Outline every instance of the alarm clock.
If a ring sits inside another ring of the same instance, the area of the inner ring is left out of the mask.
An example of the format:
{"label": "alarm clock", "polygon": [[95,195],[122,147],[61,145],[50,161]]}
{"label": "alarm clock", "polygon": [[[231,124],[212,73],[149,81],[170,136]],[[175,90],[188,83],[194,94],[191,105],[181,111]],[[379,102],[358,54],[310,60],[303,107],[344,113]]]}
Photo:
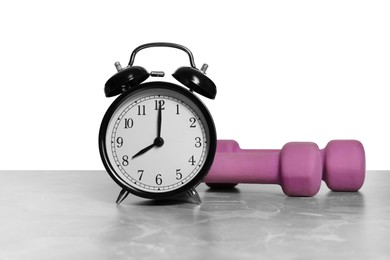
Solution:
{"label": "alarm clock", "polygon": [[[201,200],[195,188],[206,176],[214,160],[217,139],[215,126],[211,114],[205,105],[195,94],[199,94],[207,98],[214,99],[216,95],[216,86],[205,74],[207,67],[205,63],[200,70],[196,68],[193,56],[190,50],[184,46],[178,44],[162,42],[141,45],[132,52],[128,66],[123,69],[119,62],[114,63],[118,72],[106,82],[104,90],[107,97],[118,96],[109,107],[103,118],[99,133],[99,149],[101,158],[106,170],[111,177],[122,189],[116,202],[121,203],[129,193],[148,199],[183,199],[199,204]],[[181,85],[163,81],[152,81],[144,82],[150,77],[164,77],[165,73],[161,71],[148,71],[142,67],[133,65],[137,53],[141,50],[152,47],[167,47],[179,49],[188,54],[190,66],[178,68],[172,75]]]}

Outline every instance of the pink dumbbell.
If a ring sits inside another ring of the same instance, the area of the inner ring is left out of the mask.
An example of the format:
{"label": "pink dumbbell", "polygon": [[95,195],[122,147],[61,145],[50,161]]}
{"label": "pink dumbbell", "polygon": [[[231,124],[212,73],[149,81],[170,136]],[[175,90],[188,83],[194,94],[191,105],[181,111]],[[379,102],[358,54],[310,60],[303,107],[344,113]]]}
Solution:
{"label": "pink dumbbell", "polygon": [[280,150],[255,150],[241,149],[236,141],[232,140],[218,140],[217,145],[217,150],[213,164],[209,172],[204,181],[209,187],[233,187],[239,183],[280,184],[285,194],[292,196],[314,196],[320,189],[321,180],[324,180],[329,188],[334,191],[357,191],[362,187],[365,176],[365,154],[363,146],[359,141],[353,140],[334,140],[329,142],[326,147],[322,150],[318,148],[317,144],[309,142],[294,142],[288,143]]}

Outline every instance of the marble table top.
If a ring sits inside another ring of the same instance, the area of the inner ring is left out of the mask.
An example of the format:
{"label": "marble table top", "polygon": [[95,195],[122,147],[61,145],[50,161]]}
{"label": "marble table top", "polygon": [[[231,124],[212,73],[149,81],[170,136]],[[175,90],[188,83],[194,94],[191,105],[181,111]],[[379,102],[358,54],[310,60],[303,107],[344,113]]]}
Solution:
{"label": "marble table top", "polygon": [[231,191],[214,191],[202,183],[197,189],[203,202],[199,205],[188,203],[150,201],[130,195],[118,207],[115,202],[120,189],[104,171],[0,171],[0,259],[206,259],[390,259],[390,171],[367,171],[364,187],[357,193],[339,193],[329,191],[324,183],[319,194],[310,198],[286,197],[278,185],[239,185]]}

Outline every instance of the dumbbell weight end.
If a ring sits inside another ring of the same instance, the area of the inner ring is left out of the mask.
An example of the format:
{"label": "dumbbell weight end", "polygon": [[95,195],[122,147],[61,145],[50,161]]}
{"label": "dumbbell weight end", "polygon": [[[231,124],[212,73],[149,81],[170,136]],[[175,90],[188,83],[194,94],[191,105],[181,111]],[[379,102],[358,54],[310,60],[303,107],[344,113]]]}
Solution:
{"label": "dumbbell weight end", "polygon": [[356,140],[333,140],[328,143],[325,149],[321,150],[324,167],[323,168],[323,179],[330,190],[337,191],[343,191],[356,192],[361,188],[364,182],[366,168],[365,151],[362,143]]}

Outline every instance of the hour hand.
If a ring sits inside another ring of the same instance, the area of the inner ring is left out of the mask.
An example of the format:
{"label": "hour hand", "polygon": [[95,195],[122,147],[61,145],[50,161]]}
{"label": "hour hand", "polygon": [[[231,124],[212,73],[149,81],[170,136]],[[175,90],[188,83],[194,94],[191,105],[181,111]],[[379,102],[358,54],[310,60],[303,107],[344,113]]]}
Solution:
{"label": "hour hand", "polygon": [[132,159],[133,159],[138,156],[139,156],[145,153],[157,145],[154,143],[141,150],[132,157]]}
{"label": "hour hand", "polygon": [[164,140],[160,137],[156,137],[158,138],[155,138],[153,144],[152,144],[141,150],[132,157],[132,159],[145,153],[154,147],[160,147],[164,144]]}

